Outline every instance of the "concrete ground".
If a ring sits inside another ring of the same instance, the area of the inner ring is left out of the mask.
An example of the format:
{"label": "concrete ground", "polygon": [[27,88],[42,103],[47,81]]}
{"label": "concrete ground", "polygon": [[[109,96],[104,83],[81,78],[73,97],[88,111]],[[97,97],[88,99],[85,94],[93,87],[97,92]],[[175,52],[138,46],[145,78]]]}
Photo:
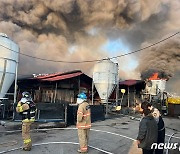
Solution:
{"label": "concrete ground", "polygon": [[[21,123],[17,122],[6,122],[6,127],[0,125],[0,153],[21,154],[27,153],[30,154],[76,154],[79,147],[78,142],[77,130],[74,126],[70,126],[66,128],[47,128],[52,127],[55,123],[39,124],[35,124],[31,133],[32,139],[34,146],[30,152],[25,152],[20,149],[14,149],[21,147],[22,143],[21,134]],[[92,128],[90,132],[89,146],[89,150],[88,154],[128,154],[134,140],[136,139],[138,131],[139,119],[135,119],[128,116],[123,116],[120,115],[116,116],[112,116],[104,121],[99,121],[92,124]],[[166,143],[170,136],[174,133],[175,138],[171,138],[170,142],[178,142],[180,147],[180,120],[172,118],[164,118],[165,123],[166,127]],[[180,153],[178,149],[169,151],[169,154],[176,154]],[[11,149],[13,151],[6,152]],[[135,151],[132,153],[135,154]],[[37,131],[37,127],[39,128]]]}

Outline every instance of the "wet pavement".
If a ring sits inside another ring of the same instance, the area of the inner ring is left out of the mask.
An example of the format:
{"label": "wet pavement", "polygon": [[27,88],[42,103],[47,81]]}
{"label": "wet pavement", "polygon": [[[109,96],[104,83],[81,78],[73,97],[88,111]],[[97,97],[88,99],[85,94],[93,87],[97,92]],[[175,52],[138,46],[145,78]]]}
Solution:
{"label": "wet pavement", "polygon": [[[33,126],[31,134],[33,143],[34,146],[30,152],[25,152],[20,149],[15,149],[21,147],[22,143],[21,134],[21,122],[6,122],[5,127],[0,125],[0,154],[6,152],[12,154],[22,154],[26,153],[31,154],[76,154],[79,147],[78,142],[77,130],[74,126],[70,126],[66,128],[49,128],[57,126],[56,123],[36,124]],[[88,154],[101,154],[105,153],[110,154],[128,154],[133,142],[137,137],[139,122],[139,118],[135,118],[127,116],[117,115],[119,116],[111,116],[111,118],[101,121],[95,122],[92,124],[92,128],[90,132],[89,145],[89,149]],[[175,137],[171,138],[170,142],[176,142],[180,143],[180,120],[178,119],[165,117],[164,119],[166,127],[166,142],[168,142],[169,137],[174,133]],[[168,154],[177,154],[180,152],[177,150],[171,150]],[[7,150],[13,150],[8,152]]]}

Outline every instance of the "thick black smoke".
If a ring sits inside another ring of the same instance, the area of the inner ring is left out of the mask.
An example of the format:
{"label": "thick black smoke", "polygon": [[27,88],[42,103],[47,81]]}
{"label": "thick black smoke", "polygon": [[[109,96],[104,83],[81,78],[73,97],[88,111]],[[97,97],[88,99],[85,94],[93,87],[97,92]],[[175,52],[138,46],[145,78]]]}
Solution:
{"label": "thick black smoke", "polygon": [[160,79],[164,79],[168,80],[171,76],[168,76],[165,72],[157,71],[159,70],[148,69],[150,70],[141,73],[141,79],[146,80],[144,79],[148,79],[154,75],[154,73],[158,73],[158,78]]}
{"label": "thick black smoke", "polygon": [[154,73],[158,72],[159,76],[159,78],[166,78],[168,79],[175,75],[174,74],[175,72],[180,71],[180,36],[177,36],[176,39],[172,39],[167,42],[165,42],[156,47],[153,47],[146,52],[144,52],[141,56],[144,58],[141,58],[139,62],[140,62],[139,68],[142,73],[141,76],[143,79],[148,78]]}

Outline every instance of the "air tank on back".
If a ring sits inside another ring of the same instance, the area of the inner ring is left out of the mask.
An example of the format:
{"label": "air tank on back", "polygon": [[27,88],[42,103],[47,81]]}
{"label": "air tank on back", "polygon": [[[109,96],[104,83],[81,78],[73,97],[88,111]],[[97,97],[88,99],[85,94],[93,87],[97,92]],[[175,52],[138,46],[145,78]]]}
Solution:
{"label": "air tank on back", "polygon": [[10,87],[14,81],[15,79],[16,71],[18,62],[19,50],[19,46],[6,35],[7,34],[0,33],[0,99],[3,99],[5,96]]}
{"label": "air tank on back", "polygon": [[102,104],[103,103],[107,103],[109,97],[113,91],[116,86],[118,82],[118,64],[111,61],[112,60],[107,59],[99,62],[94,66],[93,77],[93,82],[101,99]]}

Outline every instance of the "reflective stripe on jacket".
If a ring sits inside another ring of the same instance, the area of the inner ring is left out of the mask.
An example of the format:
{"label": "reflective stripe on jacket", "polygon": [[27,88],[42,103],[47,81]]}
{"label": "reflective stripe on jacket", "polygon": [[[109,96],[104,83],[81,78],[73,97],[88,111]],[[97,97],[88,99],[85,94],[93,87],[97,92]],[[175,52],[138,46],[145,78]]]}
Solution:
{"label": "reflective stripe on jacket", "polygon": [[84,102],[80,104],[78,108],[77,115],[77,128],[86,129],[90,128],[91,126],[91,116],[90,107],[88,103],[86,102]]}

